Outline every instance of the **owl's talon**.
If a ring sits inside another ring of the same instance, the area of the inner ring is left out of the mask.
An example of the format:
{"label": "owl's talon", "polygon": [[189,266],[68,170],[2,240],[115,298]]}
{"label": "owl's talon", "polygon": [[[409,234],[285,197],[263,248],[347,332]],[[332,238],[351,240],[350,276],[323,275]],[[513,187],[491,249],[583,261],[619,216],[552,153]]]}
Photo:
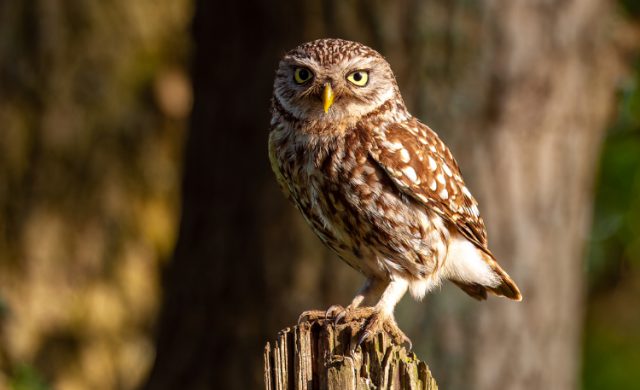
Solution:
{"label": "owl's talon", "polygon": [[332,319],[334,326],[343,321],[348,322],[365,319],[365,323],[362,332],[358,338],[358,342],[354,345],[354,349],[372,338],[380,332],[385,332],[393,339],[396,344],[407,344],[409,350],[412,350],[412,342],[397,325],[392,315],[386,314],[380,311],[375,307],[362,307],[352,308],[348,306],[345,308],[339,305],[334,305],[325,310],[311,310],[303,312],[299,317],[298,322],[298,326],[304,322],[310,322],[320,320],[328,321]]}
{"label": "owl's talon", "polygon": [[346,309],[340,305],[331,305],[327,310],[325,314],[325,320],[329,320],[330,318],[334,318],[334,323],[337,323],[335,322],[335,318],[342,313],[344,313]]}
{"label": "owl's talon", "polygon": [[363,343],[368,340],[373,336],[372,332],[368,330],[364,330],[366,331],[363,331],[359,338],[357,343],[356,346],[362,346]]}
{"label": "owl's talon", "polygon": [[298,319],[298,325],[304,322],[310,322],[319,320],[323,320],[327,321],[333,318],[334,320],[334,325],[337,324],[337,318],[343,318],[347,310],[340,305],[332,305],[326,310],[311,310],[305,311],[301,313]]}
{"label": "owl's talon", "polygon": [[400,345],[406,344],[408,350],[412,350],[412,342],[400,329],[395,323],[395,322],[387,322],[384,326],[388,327],[387,332],[393,339],[396,344]]}
{"label": "owl's talon", "polygon": [[346,317],[348,308],[347,310],[344,310],[336,315],[334,319],[334,326],[337,325]]}
{"label": "owl's talon", "polygon": [[412,350],[412,342],[397,325],[392,315],[385,314],[374,309],[374,312],[372,313],[367,321],[362,333],[358,339],[356,346],[361,346],[364,342],[368,341],[381,332],[387,333],[397,345],[407,344],[409,350]]}
{"label": "owl's talon", "polygon": [[302,324],[304,322],[311,322],[320,319],[324,319],[326,315],[326,311],[320,310],[309,310],[301,313],[298,319],[298,325]]}
{"label": "owl's talon", "polygon": [[408,349],[408,350],[412,350],[412,342],[408,337],[405,341],[406,345],[407,343]]}
{"label": "owl's talon", "polygon": [[351,304],[336,314],[334,318],[334,325],[344,322],[349,322],[355,319],[367,318],[372,315],[374,309],[370,307],[353,307]]}
{"label": "owl's talon", "polygon": [[374,335],[384,331],[382,318],[382,314],[378,311],[374,311],[367,320],[361,334],[358,339],[357,346],[361,346],[365,342],[371,339]]}

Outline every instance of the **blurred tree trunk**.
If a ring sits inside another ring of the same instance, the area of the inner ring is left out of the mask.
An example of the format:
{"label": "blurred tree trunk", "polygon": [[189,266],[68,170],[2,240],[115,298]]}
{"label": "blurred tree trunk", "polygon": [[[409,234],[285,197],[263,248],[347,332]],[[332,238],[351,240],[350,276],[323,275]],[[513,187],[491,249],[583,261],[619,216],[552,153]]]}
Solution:
{"label": "blurred tree trunk", "polygon": [[157,359],[146,389],[259,388],[261,381],[261,345],[283,327],[294,322],[300,310],[347,302],[362,280],[327,252],[277,191],[266,157],[268,108],[273,72],[281,54],[302,41],[333,35],[369,44],[387,56],[396,72],[409,107],[452,146],[470,186],[479,198],[495,253],[524,291],[524,303],[495,299],[480,305],[450,287],[429,296],[427,305],[405,301],[399,310],[399,321],[416,343],[418,355],[432,367],[435,379],[445,389],[576,389],[582,320],[582,251],[590,216],[594,164],[612,100],[617,68],[609,39],[610,4],[596,0],[534,1],[401,1],[397,2],[253,1],[218,3],[198,1],[194,25],[195,53],[193,72],[195,102],[186,154],[181,231],[174,258],[166,274],[166,293],[157,342]]}
{"label": "blurred tree trunk", "polygon": [[[470,15],[466,6],[448,7],[450,44],[444,44],[443,72],[439,84],[444,82],[444,115],[435,126],[451,131],[444,136],[451,141],[472,189],[479,199],[494,253],[519,284],[525,299],[519,304],[493,299],[486,305],[473,305],[445,296],[430,306],[428,326],[433,358],[428,360],[440,385],[448,389],[575,389],[580,387],[579,374],[583,312],[584,246],[590,227],[594,173],[602,137],[613,102],[618,65],[611,40],[611,3],[599,1],[495,1]],[[440,97],[430,93],[427,81],[426,119]],[[470,16],[482,21],[480,26],[465,28],[463,20]],[[470,41],[477,58],[461,54]],[[426,45],[425,55],[435,55]]]}
{"label": "blurred tree trunk", "polygon": [[296,2],[247,1],[241,2],[213,2],[197,1],[194,24],[195,56],[193,64],[194,105],[185,153],[181,226],[174,258],[166,272],[164,305],[157,342],[157,358],[147,385],[147,389],[252,389],[262,382],[262,351],[266,340],[274,336],[279,329],[295,322],[302,309],[344,298],[357,288],[358,276],[331,258],[277,188],[267,159],[267,142],[271,86],[277,62],[286,49],[296,45],[303,36],[297,24],[301,11]]}
{"label": "blurred tree trunk", "polygon": [[159,269],[172,254],[178,205],[182,142],[190,107],[190,87],[186,72],[191,10],[190,0],[165,1],[161,7],[156,0],[77,1],[73,0],[4,0],[0,2],[0,389],[132,389],[145,381],[153,359],[150,331],[159,305]]}

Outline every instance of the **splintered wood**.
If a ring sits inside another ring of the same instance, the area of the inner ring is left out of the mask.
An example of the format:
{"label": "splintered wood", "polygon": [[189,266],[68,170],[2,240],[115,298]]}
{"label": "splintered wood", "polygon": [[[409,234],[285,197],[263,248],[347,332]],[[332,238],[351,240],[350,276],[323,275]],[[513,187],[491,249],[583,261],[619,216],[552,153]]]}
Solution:
{"label": "splintered wood", "polygon": [[279,332],[277,340],[273,346],[267,342],[264,352],[264,377],[266,390],[361,390],[368,389],[437,390],[437,385],[425,363],[417,359],[414,353],[406,351],[404,346],[394,345],[386,334],[381,334],[352,351],[352,347],[357,341],[357,326],[350,324],[333,325],[333,321],[318,320],[312,323],[306,322],[292,328],[287,328]]}

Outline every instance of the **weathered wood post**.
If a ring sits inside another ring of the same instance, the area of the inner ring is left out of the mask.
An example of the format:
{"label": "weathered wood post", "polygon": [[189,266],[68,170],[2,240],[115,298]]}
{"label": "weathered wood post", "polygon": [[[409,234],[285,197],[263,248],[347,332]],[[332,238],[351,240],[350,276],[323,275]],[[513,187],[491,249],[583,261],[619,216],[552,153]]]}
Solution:
{"label": "weathered wood post", "polygon": [[332,320],[318,320],[311,322],[304,322],[296,326],[280,331],[274,344],[267,343],[264,352],[264,367],[265,389],[270,390],[311,390],[315,389],[338,390],[390,389],[397,390],[437,390],[437,386],[427,365],[418,359],[414,353],[406,350],[404,346],[394,344],[386,334],[381,334],[352,351],[352,347],[357,341],[356,335],[361,323],[351,323],[335,325]]}

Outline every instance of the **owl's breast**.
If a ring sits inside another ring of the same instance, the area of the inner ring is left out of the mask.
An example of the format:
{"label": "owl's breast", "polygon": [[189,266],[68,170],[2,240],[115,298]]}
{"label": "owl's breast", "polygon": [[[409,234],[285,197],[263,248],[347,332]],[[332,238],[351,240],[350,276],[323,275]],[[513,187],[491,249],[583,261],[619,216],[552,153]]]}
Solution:
{"label": "owl's breast", "polygon": [[391,273],[398,273],[420,279],[438,268],[446,249],[443,235],[446,230],[440,219],[402,194],[387,175],[369,156],[369,148],[366,137],[354,133],[347,137],[326,142],[316,139],[288,138],[275,147],[278,169],[294,203],[319,238],[351,266],[369,275],[387,275]]}

